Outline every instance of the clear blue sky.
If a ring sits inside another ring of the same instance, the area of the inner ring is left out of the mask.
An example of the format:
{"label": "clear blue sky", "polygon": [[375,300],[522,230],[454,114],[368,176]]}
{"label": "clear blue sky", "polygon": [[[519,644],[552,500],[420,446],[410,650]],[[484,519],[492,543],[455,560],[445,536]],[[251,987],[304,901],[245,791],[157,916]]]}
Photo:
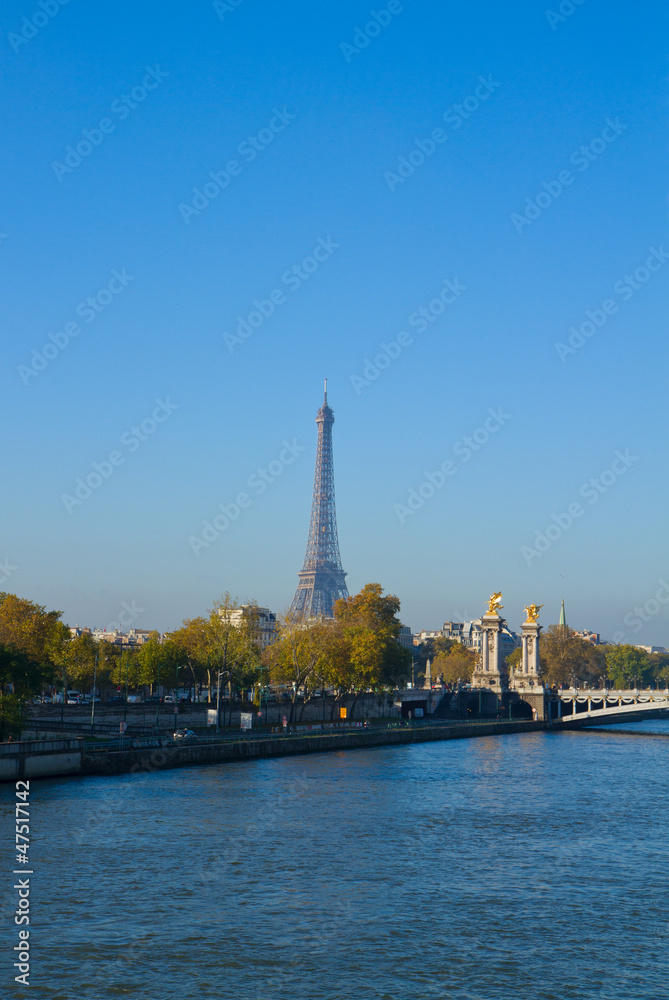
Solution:
{"label": "clear blue sky", "polygon": [[[339,536],[351,593],[371,580],[400,595],[404,620],[415,630],[482,613],[488,594],[502,589],[509,624],[517,628],[525,602],[545,603],[544,623],[556,622],[563,594],[571,625],[669,646],[669,603],[654,602],[660,579],[669,581],[667,509],[667,228],[667,71],[665,6],[588,0],[551,24],[543,1],[457,6],[422,0],[370,7],[359,2],[274,4],[71,2],[49,16],[34,2],[7,0],[2,11],[4,130],[2,232],[4,451],[0,557],[11,570],[1,587],[62,610],[67,622],[103,626],[117,619],[124,602],[142,609],[134,624],[165,629],[204,611],[223,590],[282,611],[291,601],[306,546],[316,437],[315,416],[327,375],[333,409]],[[191,539],[242,491],[251,499],[235,521],[196,556]],[[282,442],[304,448],[262,492],[248,484],[256,470],[290,457]],[[413,490],[431,493],[425,476],[451,460],[444,483],[410,515],[402,512]],[[421,325],[415,313],[440,295],[447,278],[459,293]],[[108,474],[80,505],[64,499],[96,468]],[[247,339],[233,340],[256,299],[269,314]],[[460,443],[501,407],[501,418],[475,452]],[[383,342],[395,356],[366,386],[359,381]],[[589,309],[600,323],[568,353],[570,329],[586,322]],[[636,625],[626,614],[650,601],[649,621]],[[552,524],[546,552],[538,553],[537,534]],[[581,487],[604,472],[603,493]]]}

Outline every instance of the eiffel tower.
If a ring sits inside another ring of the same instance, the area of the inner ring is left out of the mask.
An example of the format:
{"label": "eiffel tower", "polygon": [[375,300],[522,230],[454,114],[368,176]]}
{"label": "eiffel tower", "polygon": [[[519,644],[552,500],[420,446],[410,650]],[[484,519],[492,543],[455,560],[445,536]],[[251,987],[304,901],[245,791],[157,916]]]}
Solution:
{"label": "eiffel tower", "polygon": [[290,617],[304,619],[319,617],[332,618],[334,601],[349,596],[345,580],[346,574],[342,568],[337,531],[332,446],[332,428],[334,421],[334,414],[327,401],[327,380],[325,380],[324,401],[316,416],[318,438],[310,526],[306,552],[303,568],[299,575],[299,583],[290,610]]}

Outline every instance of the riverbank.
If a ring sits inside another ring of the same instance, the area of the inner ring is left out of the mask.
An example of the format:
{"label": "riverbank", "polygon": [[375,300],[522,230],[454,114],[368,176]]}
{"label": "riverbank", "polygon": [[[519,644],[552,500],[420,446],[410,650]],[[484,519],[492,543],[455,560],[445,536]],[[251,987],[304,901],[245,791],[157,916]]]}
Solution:
{"label": "riverbank", "polygon": [[369,748],[540,731],[547,729],[547,723],[530,721],[508,721],[412,726],[383,729],[361,730],[343,733],[314,732],[295,735],[258,738],[245,736],[220,742],[212,741],[170,745],[137,747],[120,750],[94,750],[89,747],[83,751],[81,773],[93,775],[109,775],[144,770],[160,770],[180,767],[275,757]]}
{"label": "riverbank", "polygon": [[344,732],[318,728],[289,734],[240,734],[201,738],[192,742],[173,741],[168,735],[134,740],[116,748],[116,741],[90,742],[82,738],[58,740],[30,740],[0,745],[0,780],[14,780],[18,777],[53,777],[84,774],[101,776],[248,760],[461,739],[466,739],[547,730],[549,725],[544,721],[517,720],[513,721],[479,721],[455,723],[433,722],[351,729]]}

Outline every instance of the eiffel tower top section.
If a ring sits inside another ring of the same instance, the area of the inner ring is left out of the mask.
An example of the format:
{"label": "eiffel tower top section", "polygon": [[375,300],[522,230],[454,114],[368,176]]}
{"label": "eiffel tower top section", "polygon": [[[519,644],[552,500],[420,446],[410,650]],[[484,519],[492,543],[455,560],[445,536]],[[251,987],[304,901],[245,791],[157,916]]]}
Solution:
{"label": "eiffel tower top section", "polygon": [[342,568],[337,529],[332,442],[332,427],[334,423],[334,413],[327,401],[327,380],[325,380],[324,401],[316,416],[318,435],[310,527],[305,558],[297,589],[290,611],[292,616],[303,618],[321,617],[332,617],[334,601],[348,596],[344,572]]}

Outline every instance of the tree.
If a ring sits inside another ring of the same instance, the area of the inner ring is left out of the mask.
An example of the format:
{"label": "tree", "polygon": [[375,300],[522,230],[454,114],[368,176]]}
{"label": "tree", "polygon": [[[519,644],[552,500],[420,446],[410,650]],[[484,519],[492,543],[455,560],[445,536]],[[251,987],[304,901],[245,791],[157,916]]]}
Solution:
{"label": "tree", "polygon": [[564,685],[582,683],[595,684],[606,674],[606,665],[603,650],[578,637],[566,626],[556,625],[548,628],[541,637],[540,654],[542,675],[548,684]]}
{"label": "tree", "polygon": [[212,673],[212,665],[211,652],[208,641],[208,621],[203,617],[184,620],[180,628],[171,634],[171,639],[175,645],[179,661],[184,663],[190,671],[195,684],[202,684],[206,682],[208,690],[208,701],[211,702]]}
{"label": "tree", "polygon": [[111,665],[109,676],[110,681],[118,687],[125,688],[126,682],[129,689],[134,690],[141,685],[141,664],[136,652],[127,650],[123,650]]}
{"label": "tree", "polygon": [[639,648],[628,644],[620,646],[608,646],[606,654],[606,663],[607,673],[615,688],[626,688],[633,684],[644,684],[648,683],[652,674],[652,665],[646,652]]}
{"label": "tree", "polygon": [[669,654],[665,653],[652,653],[648,656],[650,667],[650,680],[658,686],[662,685],[666,687],[669,679]]}
{"label": "tree", "polygon": [[17,695],[0,693],[0,741],[5,741],[10,736],[19,738],[23,725],[24,703]]}
{"label": "tree", "polygon": [[332,656],[335,652],[332,640],[332,623],[321,620],[303,621],[287,616],[279,622],[277,640],[263,652],[263,664],[269,667],[270,676],[273,681],[289,685],[293,688],[289,722],[294,722],[296,703],[300,689],[304,689],[305,701],[312,677],[324,678],[327,671],[328,655]]}
{"label": "tree", "polygon": [[13,693],[22,699],[41,690],[44,675],[41,666],[32,659],[24,652],[7,645],[0,645],[0,695],[10,687]]}
{"label": "tree", "polygon": [[12,594],[0,593],[0,644],[8,645],[24,652],[34,661],[40,663],[47,661],[53,649],[54,643],[61,636],[58,630],[59,620],[62,612],[56,611],[47,612],[44,607]]}
{"label": "tree", "polygon": [[402,678],[406,677],[410,669],[411,654],[398,643],[402,624],[397,616],[401,601],[394,595],[383,596],[383,589],[379,583],[369,583],[356,595],[334,602],[334,625],[330,655],[333,680],[340,689],[355,691],[351,713],[352,717],[359,694],[369,689],[394,685]]}
{"label": "tree", "polygon": [[143,643],[136,654],[139,671],[139,684],[148,685],[153,689],[153,684],[167,686],[172,678],[171,664],[163,646],[158,639],[154,637]]}
{"label": "tree", "polygon": [[92,687],[95,669],[95,662],[98,651],[98,645],[89,633],[82,633],[81,635],[73,637],[65,647],[63,653],[61,666],[65,667],[65,678],[75,683],[80,687],[88,688]]}
{"label": "tree", "polygon": [[476,654],[457,641],[449,649],[447,653],[440,653],[431,664],[431,673],[433,678],[442,678],[445,683],[455,683],[459,681],[470,682],[476,662]]}
{"label": "tree", "polygon": [[512,652],[507,658],[507,665],[515,670],[518,666],[519,667],[522,661],[522,647],[516,647]]}
{"label": "tree", "polygon": [[228,683],[231,699],[235,689],[252,686],[258,678],[261,654],[257,604],[253,602],[243,606],[227,592],[220,599],[215,601],[207,619],[206,638],[208,659]]}

